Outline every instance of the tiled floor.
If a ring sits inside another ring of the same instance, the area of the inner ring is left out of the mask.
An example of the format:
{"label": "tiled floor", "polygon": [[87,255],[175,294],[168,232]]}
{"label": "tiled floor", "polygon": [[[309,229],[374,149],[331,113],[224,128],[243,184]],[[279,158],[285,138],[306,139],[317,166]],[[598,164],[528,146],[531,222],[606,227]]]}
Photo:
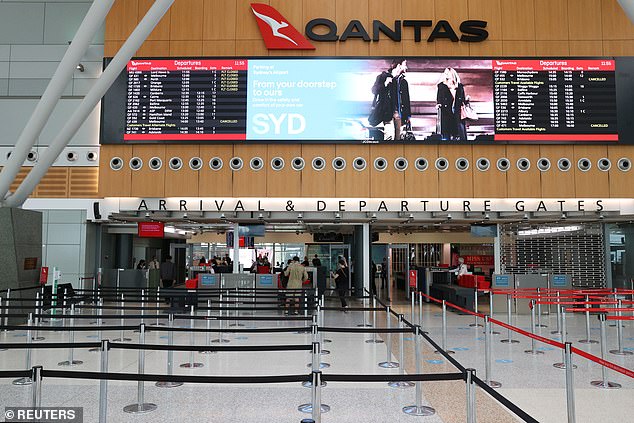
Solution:
{"label": "tiled floor", "polygon": [[[145,399],[158,405],[157,411],[144,415],[123,414],[122,407],[136,401],[136,382],[109,382],[108,421],[271,422],[298,422],[310,416],[297,411],[297,405],[310,401],[310,390],[297,384],[253,385],[186,385],[173,389],[158,389],[151,383],[145,383]],[[330,383],[322,390],[323,402],[331,406],[332,411],[323,415],[324,422],[459,422],[465,422],[465,382],[430,382],[423,384],[425,401],[437,409],[438,414],[432,417],[411,417],[402,413],[401,408],[414,403],[415,390],[388,388],[385,383]],[[545,355],[533,356],[524,353],[531,343],[520,337],[521,343],[511,345],[499,343],[503,335],[496,335],[493,344],[493,378],[504,385],[498,390],[541,422],[566,422],[564,370],[553,369],[552,363],[561,361],[561,353],[546,346]],[[306,373],[311,354],[304,352],[242,352],[195,355],[195,360],[204,364],[204,368],[193,370],[180,369],[177,365],[189,360],[189,352],[175,352],[175,373],[191,375],[273,375]],[[606,391],[591,387],[589,382],[600,377],[600,367],[582,358],[576,358],[575,385],[577,422],[629,422],[630,401],[634,396],[634,381],[609,371],[609,380],[622,383],[623,389]],[[399,371],[379,368],[377,363],[386,359],[386,345],[364,343],[369,334],[328,333],[333,342],[324,345],[332,354],[322,356],[322,361],[332,364],[324,373],[341,374],[390,374]],[[84,406],[85,422],[97,422],[99,382],[74,380],[44,380],[42,406]],[[449,312],[447,346],[456,350],[455,358],[466,367],[476,368],[480,377],[484,378],[484,336],[481,328],[468,327],[473,318]],[[310,335],[289,333],[268,334],[228,334],[229,345],[310,344]],[[478,406],[478,422],[511,422],[516,420],[480,389],[477,394]],[[30,403],[31,388],[11,385],[9,380],[0,380],[0,406],[26,406]],[[137,369],[137,353],[129,350],[112,350],[109,371],[135,373]],[[422,364],[425,373],[455,372],[455,368],[424,343]],[[56,363],[66,359],[66,350],[34,350],[33,363],[48,369],[64,369]],[[425,304],[423,327],[440,344],[441,320],[440,308]],[[362,322],[362,313],[333,311],[326,314],[326,326],[352,327]],[[146,354],[146,373],[162,373],[166,371],[166,352],[149,350]],[[0,369],[21,369],[24,365],[24,351],[0,352]],[[99,371],[99,354],[78,349],[74,357],[86,363],[71,370]],[[582,315],[568,319],[569,341],[584,338],[585,328]],[[405,368],[408,373],[414,372],[413,338],[405,335]],[[621,357],[608,354],[608,360],[628,368],[634,368],[634,356]],[[0,342],[23,342],[24,336],[19,331],[0,334]],[[151,332],[146,335],[146,343],[166,344],[165,332]],[[625,348],[634,347],[634,328],[627,322],[624,330]],[[300,324],[296,322],[253,322],[259,327],[274,327]],[[45,342],[66,341],[66,336],[59,332],[47,332]],[[189,334],[176,333],[175,344],[191,344]],[[391,359],[398,362],[399,336],[394,336]],[[76,342],[95,341],[93,333],[77,334]],[[543,322],[550,326],[540,331],[548,337],[555,324],[547,315]],[[574,343],[578,347],[599,355],[599,346]],[[523,328],[529,327],[528,316],[520,316],[513,322]],[[193,344],[204,344],[206,335],[197,333]],[[610,349],[614,348],[615,329],[609,328]],[[592,319],[592,335],[598,338],[598,321]],[[379,313],[378,326],[385,325],[385,313]],[[395,306],[407,316],[409,305]],[[117,332],[103,334],[109,338],[118,337]],[[136,342],[137,334],[127,333]],[[494,316],[504,321],[506,316]]]}

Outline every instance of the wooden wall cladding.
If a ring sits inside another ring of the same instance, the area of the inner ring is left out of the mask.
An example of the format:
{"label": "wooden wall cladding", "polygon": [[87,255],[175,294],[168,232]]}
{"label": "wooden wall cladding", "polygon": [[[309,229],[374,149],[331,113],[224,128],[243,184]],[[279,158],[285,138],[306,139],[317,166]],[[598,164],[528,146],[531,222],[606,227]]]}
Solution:
{"label": "wooden wall cladding", "polygon": [[[617,164],[620,158],[634,159],[634,146],[598,146],[592,145],[502,146],[368,145],[286,145],[270,144],[263,150],[261,146],[201,145],[134,146],[103,146],[100,154],[99,195],[103,197],[183,197],[190,196],[213,197],[356,197],[433,198],[437,197],[512,198],[634,198],[631,172],[619,170]],[[94,197],[97,168],[70,168],[68,174],[52,168],[42,188],[38,187],[33,196]],[[228,167],[232,157],[242,157],[244,169],[234,172]],[[439,156],[448,159],[449,168],[442,173],[435,169],[435,161]],[[148,164],[152,157],[160,157],[164,164],[160,171],[151,171]],[[346,160],[346,170],[334,171],[332,161],[338,155]],[[182,158],[183,166],[177,173],[169,168],[169,160],[174,157]],[[511,165],[507,172],[500,172],[496,166],[498,158],[508,158]],[[121,157],[124,167],[116,172],[109,166],[111,157]],[[143,161],[142,170],[132,171],[129,164],[132,157],[140,157]],[[477,160],[483,157],[490,160],[490,169],[484,172],[477,169]],[[280,157],[285,161],[283,170],[276,171],[271,168],[271,159]],[[292,169],[292,159],[302,157],[306,163],[302,172]],[[404,157],[409,164],[405,171],[396,170],[394,162],[398,157]],[[352,167],[357,156],[366,159],[366,170],[358,171]],[[462,171],[456,170],[456,160],[461,157],[469,160],[469,169]],[[208,164],[213,157],[219,157],[224,164],[221,170],[212,170]],[[198,156],[202,161],[202,168],[197,171],[189,169],[189,160]],[[609,171],[599,171],[598,161],[607,157],[613,165]],[[549,159],[552,167],[547,172],[537,168],[540,157]],[[314,157],[324,158],[324,170],[316,171],[311,167]],[[379,157],[386,159],[387,168],[381,172],[374,168],[374,160]],[[591,162],[591,169],[584,172],[578,168],[578,161],[584,157]],[[255,157],[262,159],[262,170],[255,171],[250,168],[250,160]],[[519,171],[517,161],[522,158],[530,160],[530,168],[526,171]],[[556,163],[563,158],[570,160],[570,170],[560,171]],[[429,165],[425,171],[416,170],[416,159],[423,157]],[[18,176],[19,181],[27,171],[25,167]]]}

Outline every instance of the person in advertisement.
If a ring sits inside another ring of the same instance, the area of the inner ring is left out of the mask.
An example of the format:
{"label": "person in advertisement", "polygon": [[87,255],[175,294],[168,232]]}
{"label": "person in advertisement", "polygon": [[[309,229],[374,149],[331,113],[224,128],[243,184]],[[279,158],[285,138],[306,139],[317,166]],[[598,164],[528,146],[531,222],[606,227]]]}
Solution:
{"label": "person in advertisement", "polygon": [[391,87],[392,114],[394,126],[394,139],[399,140],[405,135],[407,131],[402,131],[404,126],[411,130],[410,120],[411,114],[411,109],[409,88],[409,84],[405,78],[405,74],[408,68],[406,59],[395,59],[391,65],[395,67],[392,72],[393,76]]}
{"label": "person in advertisement", "polygon": [[451,67],[446,67],[440,81],[437,86],[437,107],[439,111],[440,131],[443,140],[459,140],[464,141],[467,139],[466,132],[466,124],[462,117],[462,107],[469,102],[469,97],[465,95],[464,87],[456,70]]}
{"label": "person in advertisement", "polygon": [[[404,76],[407,69],[407,60],[401,58],[392,60],[390,66],[387,70],[380,73],[376,78],[371,91],[374,95],[371,112],[368,121],[370,125],[377,126],[383,123],[385,127],[384,139],[388,140],[393,139],[400,139],[401,129],[402,124],[408,125],[411,114],[411,108],[408,83]],[[391,122],[394,126],[393,130],[391,127]]]}

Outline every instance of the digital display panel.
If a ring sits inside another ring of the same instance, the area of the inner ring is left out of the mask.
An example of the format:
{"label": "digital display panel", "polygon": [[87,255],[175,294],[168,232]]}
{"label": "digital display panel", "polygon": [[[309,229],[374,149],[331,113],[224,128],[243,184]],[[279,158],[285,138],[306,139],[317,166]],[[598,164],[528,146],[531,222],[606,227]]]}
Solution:
{"label": "digital display panel", "polygon": [[285,142],[290,143],[467,143],[471,144],[528,143],[625,142],[632,139],[619,131],[617,105],[619,74],[630,75],[629,69],[619,73],[619,61],[611,58],[587,59],[531,59],[419,58],[304,58],[220,59],[206,58],[170,59],[134,58],[102,100],[101,144],[166,142],[239,143]]}

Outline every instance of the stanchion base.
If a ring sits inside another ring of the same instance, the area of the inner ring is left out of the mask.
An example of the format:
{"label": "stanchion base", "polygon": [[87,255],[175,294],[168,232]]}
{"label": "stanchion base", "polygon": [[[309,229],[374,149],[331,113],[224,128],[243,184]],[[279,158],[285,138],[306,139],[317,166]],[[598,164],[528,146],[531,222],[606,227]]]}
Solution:
{"label": "stanchion base", "polygon": [[74,360],[72,361],[66,361],[60,362],[59,361],[58,366],[74,366],[83,364],[83,361],[78,360]]}
{"label": "stanchion base", "polygon": [[321,355],[327,355],[331,354],[330,350],[326,350],[324,349],[320,351]]}
{"label": "stanchion base", "polygon": [[113,342],[126,342],[131,341],[131,338],[124,338],[126,337],[122,338],[113,339]]}
{"label": "stanchion base", "polygon": [[[450,355],[455,354],[455,351],[451,350],[446,350],[445,352]],[[441,354],[441,352],[436,350],[436,351],[433,352],[436,354]]]}
{"label": "stanchion base", "polygon": [[549,332],[554,335],[561,335],[561,331],[556,330],[554,331]]}
{"label": "stanchion base", "polygon": [[199,354],[213,354],[217,353],[217,351],[199,351]]}
{"label": "stanchion base", "polygon": [[483,325],[474,323],[470,324],[469,323],[469,327],[483,327]]}
{"label": "stanchion base", "polygon": [[393,388],[402,388],[400,389],[410,388],[415,386],[415,383],[406,381],[399,381],[397,382],[389,382],[388,385],[389,386]]}
{"label": "stanchion base", "polygon": [[217,339],[211,340],[211,343],[228,343],[231,341],[227,339],[222,338],[224,339]]}
{"label": "stanchion base", "polygon": [[233,323],[235,324],[230,324],[229,327],[243,327],[246,325],[239,323]]}
{"label": "stanchion base", "polygon": [[514,339],[504,339],[499,342],[504,343],[512,344],[519,343],[519,341]]}
{"label": "stanchion base", "polygon": [[124,407],[123,410],[124,412],[129,413],[138,414],[151,412],[157,409],[157,405],[152,403],[144,403],[142,404],[132,404]]}
{"label": "stanchion base", "polygon": [[374,327],[370,324],[358,324],[355,326],[360,327]]}
{"label": "stanchion base", "polygon": [[397,368],[399,367],[399,363],[398,362],[394,362],[386,361],[387,362],[382,362],[378,363],[378,366],[382,368]]}
{"label": "stanchion base", "polygon": [[539,350],[526,350],[524,351],[526,354],[539,355],[544,354],[544,352]]}
{"label": "stanchion base", "polygon": [[620,350],[610,350],[609,353],[615,355],[619,355],[624,356],[633,355],[634,353],[630,351]]}
{"label": "stanchion base", "polygon": [[155,322],[153,326],[166,326],[166,324],[161,322],[157,322],[156,324]]}
{"label": "stanchion base", "polygon": [[184,363],[179,366],[181,368],[201,368],[205,365],[203,363],[193,362],[194,363],[186,362],[188,363]]}
{"label": "stanchion base", "polygon": [[595,340],[589,339],[581,339],[583,340],[578,340],[579,343],[586,344],[598,344],[599,342]]}
{"label": "stanchion base", "polygon": [[485,381],[486,384],[492,388],[499,388],[503,385],[500,382],[496,381]]}
{"label": "stanchion base", "polygon": [[328,339],[323,339],[322,342],[325,343],[332,343],[332,340]]}
{"label": "stanchion base", "polygon": [[92,348],[87,351],[89,352],[101,352],[101,348]]}
{"label": "stanchion base", "polygon": [[[302,386],[304,387],[311,388],[312,386],[312,381],[304,381],[306,382],[302,382]],[[321,387],[323,387],[327,386],[327,382],[322,380],[321,383]]]}
{"label": "stanchion base", "polygon": [[430,407],[424,406],[419,407],[415,405],[411,406],[409,406],[403,407],[402,411],[406,414],[416,416],[430,416],[436,414],[436,410],[435,409]]}
{"label": "stanchion base", "polygon": [[536,324],[536,327],[541,328],[546,328],[549,326],[542,324]]}
{"label": "stanchion base", "polygon": [[384,343],[384,341],[380,339],[368,339],[370,340],[366,340],[365,343],[376,343],[374,344]]}
{"label": "stanchion base", "polygon": [[15,380],[11,383],[14,385],[22,386],[27,385],[31,385],[33,382],[31,378],[29,377],[24,377]]}
{"label": "stanchion base", "polygon": [[4,349],[0,348],[0,351],[6,351],[9,349]]}
{"label": "stanchion base", "polygon": [[160,381],[155,383],[155,386],[161,388],[173,388],[182,386],[183,384],[184,383],[180,382]]}
{"label": "stanchion base", "polygon": [[45,339],[45,337],[39,336],[35,337],[30,338],[35,342],[40,341],[46,340]]}
{"label": "stanchion base", "polygon": [[[321,362],[320,362],[319,367],[320,369],[329,368],[330,368],[331,365],[329,363]],[[309,363],[305,366],[309,368],[312,367],[312,363]]]}
{"label": "stanchion base", "polygon": [[[563,363],[555,363],[554,362],[553,367],[560,369],[566,369],[565,363],[561,362]],[[573,364],[572,367],[574,369],[578,368],[577,367],[577,366]]]}
{"label": "stanchion base", "polygon": [[[298,411],[305,413],[312,413],[312,404],[303,404],[299,406],[298,407]],[[329,406],[325,404],[321,404],[320,409],[321,407],[321,413],[326,413],[330,411],[330,406]]]}
{"label": "stanchion base", "polygon": [[618,383],[606,381],[593,381],[589,384],[597,388],[608,389],[618,389],[622,387],[622,385]]}
{"label": "stanchion base", "polygon": [[500,335],[501,333],[497,331],[492,331],[491,334],[496,335]]}

